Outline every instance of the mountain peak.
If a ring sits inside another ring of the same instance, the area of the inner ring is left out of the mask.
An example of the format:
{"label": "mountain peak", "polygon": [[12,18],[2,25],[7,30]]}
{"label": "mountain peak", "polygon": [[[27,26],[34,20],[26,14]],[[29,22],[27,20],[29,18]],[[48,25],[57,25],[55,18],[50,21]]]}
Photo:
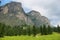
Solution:
{"label": "mountain peak", "polygon": [[41,16],[41,14],[37,11],[33,10],[29,12],[28,15],[37,16]]}
{"label": "mountain peak", "polygon": [[28,13],[30,13],[35,12],[33,13],[37,13],[41,14],[37,11],[33,10]]}

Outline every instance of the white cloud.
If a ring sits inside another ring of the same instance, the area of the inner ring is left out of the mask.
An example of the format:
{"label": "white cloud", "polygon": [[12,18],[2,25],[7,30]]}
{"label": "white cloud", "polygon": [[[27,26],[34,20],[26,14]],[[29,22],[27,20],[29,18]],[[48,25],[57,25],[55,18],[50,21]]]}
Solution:
{"label": "white cloud", "polygon": [[56,24],[60,25],[60,21]]}

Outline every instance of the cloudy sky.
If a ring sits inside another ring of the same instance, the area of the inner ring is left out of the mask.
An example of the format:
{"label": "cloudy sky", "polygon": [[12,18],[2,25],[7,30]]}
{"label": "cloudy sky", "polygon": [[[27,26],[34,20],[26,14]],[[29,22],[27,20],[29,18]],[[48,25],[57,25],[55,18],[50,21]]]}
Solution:
{"label": "cloudy sky", "polygon": [[50,21],[52,25],[58,25],[59,24],[60,26],[60,0],[2,0],[2,3],[0,5],[3,5],[7,3],[12,1],[21,2],[23,7],[25,11],[25,12],[29,12],[31,10],[35,10],[40,12],[42,16],[46,16]]}

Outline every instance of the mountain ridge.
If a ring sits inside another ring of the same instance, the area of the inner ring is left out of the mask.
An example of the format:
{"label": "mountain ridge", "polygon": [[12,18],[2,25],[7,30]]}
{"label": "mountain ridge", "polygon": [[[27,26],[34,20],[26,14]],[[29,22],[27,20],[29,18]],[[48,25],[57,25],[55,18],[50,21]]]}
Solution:
{"label": "mountain ridge", "polygon": [[[31,11],[27,13],[26,14],[23,8],[22,9],[22,4],[18,2],[11,2],[1,7],[2,11],[0,11],[0,22],[2,22],[6,24],[15,26],[16,25],[21,25],[25,23],[29,25],[32,25],[39,26],[43,24],[50,25],[50,22],[48,18],[44,16],[43,18],[40,13],[34,10]],[[45,21],[45,19],[46,19],[46,20]],[[43,21],[42,22],[42,20],[43,20]]]}

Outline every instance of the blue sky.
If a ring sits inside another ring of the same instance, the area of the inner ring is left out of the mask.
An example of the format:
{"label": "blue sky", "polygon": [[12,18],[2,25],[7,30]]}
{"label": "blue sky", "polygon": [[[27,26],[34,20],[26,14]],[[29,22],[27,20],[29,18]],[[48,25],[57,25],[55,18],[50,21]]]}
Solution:
{"label": "blue sky", "polygon": [[6,5],[5,4],[10,2],[12,0],[0,0],[1,2],[0,6],[2,5]]}
{"label": "blue sky", "polygon": [[52,25],[58,25],[59,24],[60,26],[60,0],[2,0],[2,3],[0,4],[5,5],[7,3],[12,1],[21,2],[23,7],[26,13],[27,12],[31,10],[34,10],[39,11],[42,16],[46,16],[50,21]]}

